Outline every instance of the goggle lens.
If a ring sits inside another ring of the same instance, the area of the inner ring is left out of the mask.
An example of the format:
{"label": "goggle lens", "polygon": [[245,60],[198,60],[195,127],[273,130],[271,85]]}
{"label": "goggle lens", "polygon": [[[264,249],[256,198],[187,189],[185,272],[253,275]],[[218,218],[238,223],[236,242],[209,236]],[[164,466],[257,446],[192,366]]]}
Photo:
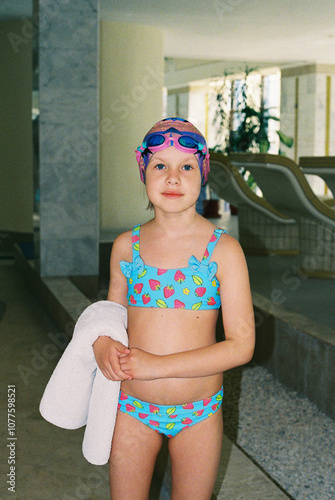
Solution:
{"label": "goggle lens", "polygon": [[178,140],[179,144],[184,147],[195,149],[193,148],[199,149],[199,143],[192,138],[193,137],[188,136],[184,135],[186,136],[181,136]]}
{"label": "goggle lens", "polygon": [[163,144],[164,143],[166,139],[165,136],[164,136],[160,134],[154,134],[153,136],[149,137],[147,141],[146,142],[146,146],[150,148],[151,147],[159,146]]}

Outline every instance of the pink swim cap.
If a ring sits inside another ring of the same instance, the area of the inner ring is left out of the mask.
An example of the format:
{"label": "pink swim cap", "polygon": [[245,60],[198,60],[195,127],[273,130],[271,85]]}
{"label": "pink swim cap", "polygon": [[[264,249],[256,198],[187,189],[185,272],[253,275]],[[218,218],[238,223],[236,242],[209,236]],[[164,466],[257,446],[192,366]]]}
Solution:
{"label": "pink swim cap", "polygon": [[188,121],[180,118],[173,117],[164,119],[156,123],[145,136],[141,146],[139,146],[135,152],[140,171],[141,180],[145,183],[145,172],[148,164],[153,154],[170,146],[172,146],[184,152],[191,152],[197,155],[198,162],[201,173],[202,181],[203,186],[207,182],[208,174],[210,169],[209,156],[206,140],[199,130],[194,125]]}

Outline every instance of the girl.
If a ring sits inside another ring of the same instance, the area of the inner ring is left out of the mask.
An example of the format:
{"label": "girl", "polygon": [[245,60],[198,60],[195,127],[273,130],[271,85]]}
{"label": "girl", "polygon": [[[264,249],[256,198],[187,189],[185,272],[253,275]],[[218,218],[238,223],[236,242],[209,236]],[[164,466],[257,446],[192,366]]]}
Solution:
{"label": "girl", "polygon": [[[202,184],[206,183],[209,170],[209,156],[204,136],[189,122],[176,117],[159,121],[148,133],[136,153],[142,179],[154,211],[154,219],[119,236],[114,242],[110,267],[111,274],[108,300],[123,304],[128,310],[129,349],[108,337],[98,337],[93,347],[98,366],[107,379],[121,381],[119,405],[110,458],[110,476],[111,496],[113,500],[147,500],[156,459],[162,444],[163,435],[167,436],[172,470],[172,499],[210,500],[218,469],[223,429],[221,408],[223,372],[248,362],[252,358],[254,347],[254,317],[247,268],[243,253],[237,241],[197,213],[195,207]],[[216,343],[215,330],[220,305],[222,309],[225,340]]]}

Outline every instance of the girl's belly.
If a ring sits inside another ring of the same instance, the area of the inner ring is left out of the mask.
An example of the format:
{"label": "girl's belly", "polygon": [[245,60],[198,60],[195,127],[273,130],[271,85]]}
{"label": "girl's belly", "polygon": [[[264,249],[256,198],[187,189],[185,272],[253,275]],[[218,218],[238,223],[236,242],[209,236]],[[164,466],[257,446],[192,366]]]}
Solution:
{"label": "girl's belly", "polygon": [[204,399],[210,397],[220,390],[222,385],[223,375],[219,374],[209,377],[178,379],[163,379],[147,381],[134,380],[122,382],[121,387],[122,391],[131,396],[150,403],[160,405],[173,405],[184,404]]}
{"label": "girl's belly", "polygon": [[[216,342],[215,330],[218,313],[214,311],[197,311],[149,309],[129,307],[128,324],[129,346],[138,348],[154,354],[163,355],[195,349],[211,345]],[[145,401],[162,405],[181,404],[197,401],[211,396],[219,390],[222,384],[222,373],[205,377],[156,379],[148,381],[135,380],[123,382],[121,388],[127,394]]]}

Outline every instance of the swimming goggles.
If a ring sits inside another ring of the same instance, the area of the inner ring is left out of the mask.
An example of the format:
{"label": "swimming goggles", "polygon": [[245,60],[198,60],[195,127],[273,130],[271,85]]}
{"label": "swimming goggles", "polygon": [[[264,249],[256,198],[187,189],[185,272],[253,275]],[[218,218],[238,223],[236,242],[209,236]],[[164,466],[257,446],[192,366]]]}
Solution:
{"label": "swimming goggles", "polygon": [[144,174],[151,157],[151,155],[168,147],[172,146],[181,151],[187,153],[197,154],[199,166],[203,180],[203,185],[207,180],[209,168],[209,155],[205,139],[200,135],[189,131],[181,132],[172,126],[168,129],[161,132],[154,132],[146,136],[141,146],[138,147],[136,151],[136,157],[140,167],[141,178],[144,183]]}

